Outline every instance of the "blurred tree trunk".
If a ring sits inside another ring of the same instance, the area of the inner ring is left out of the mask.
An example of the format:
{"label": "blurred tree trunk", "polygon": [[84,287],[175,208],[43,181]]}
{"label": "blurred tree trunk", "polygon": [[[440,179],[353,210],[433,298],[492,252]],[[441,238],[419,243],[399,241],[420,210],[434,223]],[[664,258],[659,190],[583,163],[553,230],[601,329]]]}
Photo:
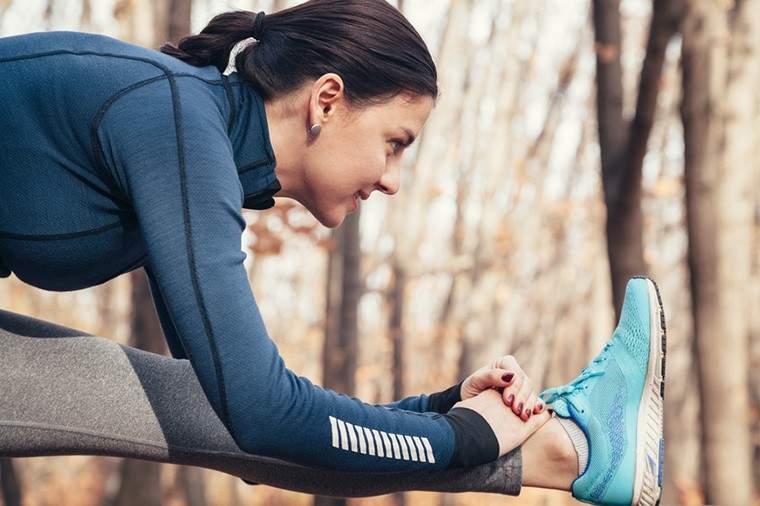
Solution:
{"label": "blurred tree trunk", "polygon": [[604,196],[607,210],[606,234],[615,314],[619,318],[627,282],[630,277],[648,272],[643,253],[643,223],[641,207],[641,187],[642,167],[653,122],[666,48],[673,35],[677,33],[679,20],[683,10],[683,0],[654,0],[650,32],[640,78],[635,114],[632,122],[623,118],[623,90],[620,54],[621,42],[619,0],[594,0],[593,7],[597,77],[597,113]]}
{"label": "blurred tree trunk", "polygon": [[154,41],[153,45],[158,48],[164,43],[168,41],[176,44],[182,38],[191,33],[191,14],[192,0],[163,0],[153,3],[154,15]]}
{"label": "blurred tree trunk", "polygon": [[[393,400],[403,399],[405,390],[404,377],[404,348],[405,336],[403,330],[403,317],[405,304],[404,295],[407,283],[407,277],[405,268],[394,256],[391,267],[392,271],[392,286],[387,298],[390,305],[389,329],[392,345],[392,357],[391,372],[393,387]],[[391,502],[397,506],[405,505],[405,495],[402,491],[391,495]]]}
{"label": "blurred tree trunk", "polygon": [[640,198],[641,194],[640,182],[641,170],[626,173],[625,160],[625,150],[628,139],[628,124],[623,116],[623,98],[622,71],[620,55],[621,42],[619,0],[593,0],[593,19],[595,32],[597,117],[603,186],[607,214],[606,229],[608,255],[612,285],[613,305],[617,316],[619,317],[627,279],[636,274],[645,274],[646,269],[643,257]]}
{"label": "blurred tree trunk", "polygon": [[683,99],[681,111],[684,125],[688,252],[696,343],[695,350],[700,382],[705,502],[726,505],[752,504],[753,489],[750,450],[748,384],[749,288],[753,215],[753,192],[758,183],[754,176],[758,100],[757,89],[760,52],[760,0],[722,3],[711,0],[690,0],[683,27]]}
{"label": "blurred tree trunk", "polygon": [[392,284],[388,299],[390,305],[389,328],[393,351],[392,354],[392,364],[393,400],[397,400],[403,398],[405,390],[404,379],[404,356],[403,351],[404,347],[403,316],[405,303],[404,298],[404,292],[407,282],[405,269],[395,258],[392,262]]}
{"label": "blurred tree trunk", "polygon": [[[751,411],[752,415],[753,467],[755,484],[760,484],[760,312],[753,310],[750,331],[750,341],[751,345],[750,356],[750,392],[752,403]],[[750,283],[752,290],[750,306],[756,308],[760,307],[760,184],[755,184],[755,211],[754,236],[751,250],[754,254],[752,279]],[[760,128],[755,132],[756,140],[756,156],[760,155]],[[754,164],[755,181],[760,181],[760,165]]]}
{"label": "blurred tree trunk", "polygon": [[206,497],[206,483],[204,477],[204,469],[192,466],[179,466],[177,470],[177,476],[176,478],[178,487],[182,492],[185,498],[185,502],[186,506],[206,506],[207,502]]}
{"label": "blurred tree trunk", "polygon": [[120,469],[121,481],[116,495],[105,502],[109,506],[158,506],[162,504],[160,481],[160,463],[125,458],[121,462]]}
{"label": "blurred tree trunk", "polygon": [[[328,255],[327,278],[325,341],[323,351],[323,387],[352,396],[355,390],[355,377],[358,349],[358,321],[357,306],[363,290],[360,266],[361,260],[359,224],[361,209],[346,216],[342,225],[332,233],[333,243]],[[320,496],[314,496],[315,506],[337,506],[346,504],[346,499]]]}
{"label": "blurred tree trunk", "polygon": [[6,506],[21,506],[21,489],[14,467],[12,458],[0,458],[0,484],[2,487],[2,494],[3,504]]}

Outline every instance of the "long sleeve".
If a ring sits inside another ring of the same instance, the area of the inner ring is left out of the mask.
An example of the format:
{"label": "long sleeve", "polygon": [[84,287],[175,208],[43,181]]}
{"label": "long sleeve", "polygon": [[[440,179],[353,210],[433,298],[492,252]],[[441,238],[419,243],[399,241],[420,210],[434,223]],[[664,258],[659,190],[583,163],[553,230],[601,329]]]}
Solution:
{"label": "long sleeve", "polygon": [[420,412],[426,412],[447,413],[457,402],[461,401],[461,387],[464,380],[442,391],[431,394],[422,394],[418,396],[410,396],[393,402],[382,404],[384,406]]}
{"label": "long sleeve", "polygon": [[154,276],[146,264],[145,269],[149,283],[149,286],[159,321],[170,352],[173,358],[178,359],[187,359],[187,355],[178,336],[174,324],[171,319],[164,300]]}
{"label": "long sleeve", "polygon": [[[164,329],[173,328],[213,408],[243,451],[325,468],[351,470],[386,471],[444,468],[464,461],[455,450],[463,430],[450,415],[412,411],[364,403],[359,399],[322,388],[287,369],[264,325],[244,270],[240,238],[246,224],[241,214],[243,195],[222,113],[193,92],[194,80],[174,78],[153,80],[113,100],[96,128],[104,159],[120,177],[132,203],[148,253],[147,263],[164,307]],[[481,455],[483,461],[495,459],[492,432],[488,454]],[[467,409],[471,418],[481,416]]]}

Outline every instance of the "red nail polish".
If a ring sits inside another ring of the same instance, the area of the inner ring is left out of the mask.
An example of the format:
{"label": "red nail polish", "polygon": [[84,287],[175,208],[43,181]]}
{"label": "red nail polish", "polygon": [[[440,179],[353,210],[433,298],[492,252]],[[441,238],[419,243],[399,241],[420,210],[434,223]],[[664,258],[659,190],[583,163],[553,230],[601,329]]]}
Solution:
{"label": "red nail polish", "polygon": [[502,380],[506,382],[511,382],[513,378],[514,374],[512,373],[507,373],[502,376]]}
{"label": "red nail polish", "polygon": [[522,401],[518,406],[518,412],[522,412],[523,405]]}
{"label": "red nail polish", "polygon": [[514,395],[512,394],[510,394],[507,399],[507,405],[511,406],[514,400]]}

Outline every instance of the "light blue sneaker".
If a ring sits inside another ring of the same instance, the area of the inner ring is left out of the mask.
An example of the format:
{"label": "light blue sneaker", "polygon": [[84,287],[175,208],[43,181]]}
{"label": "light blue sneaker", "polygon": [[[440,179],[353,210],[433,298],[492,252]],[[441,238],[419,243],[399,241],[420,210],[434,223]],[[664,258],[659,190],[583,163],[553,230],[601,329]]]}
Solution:
{"label": "light blue sneaker", "polygon": [[659,504],[663,477],[664,444],[663,433],[663,410],[666,342],[664,314],[658,289],[652,279],[637,277],[628,281],[620,320],[612,338],[595,358],[583,369],[578,377],[568,384],[543,391],[540,396],[548,404],[552,404],[556,415],[563,418],[572,418],[585,434],[589,445],[588,464],[585,471],[572,482],[571,490],[574,498],[591,504],[652,506]]}

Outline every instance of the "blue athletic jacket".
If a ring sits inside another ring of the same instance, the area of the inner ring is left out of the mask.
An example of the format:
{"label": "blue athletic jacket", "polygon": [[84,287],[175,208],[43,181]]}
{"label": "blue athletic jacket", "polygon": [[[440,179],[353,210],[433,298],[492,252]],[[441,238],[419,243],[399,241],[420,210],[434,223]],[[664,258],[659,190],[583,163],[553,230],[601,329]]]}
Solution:
{"label": "blue athletic jacket", "polygon": [[172,356],[189,359],[210,403],[243,451],[331,469],[382,471],[444,468],[488,461],[498,457],[498,442],[483,418],[469,408],[449,408],[459,400],[459,385],[437,394],[409,397],[387,405],[374,405],[321,387],[287,369],[266,329],[247,280],[240,237],[246,225],[240,208],[265,209],[274,206],[273,194],[280,190],[262,97],[235,73],[225,76],[212,66],[194,67],[165,54],[100,35],[72,32],[47,32],[0,38],[0,277],[13,273],[26,283],[46,290],[67,291],[93,286],[144,265],[154,301]]}

